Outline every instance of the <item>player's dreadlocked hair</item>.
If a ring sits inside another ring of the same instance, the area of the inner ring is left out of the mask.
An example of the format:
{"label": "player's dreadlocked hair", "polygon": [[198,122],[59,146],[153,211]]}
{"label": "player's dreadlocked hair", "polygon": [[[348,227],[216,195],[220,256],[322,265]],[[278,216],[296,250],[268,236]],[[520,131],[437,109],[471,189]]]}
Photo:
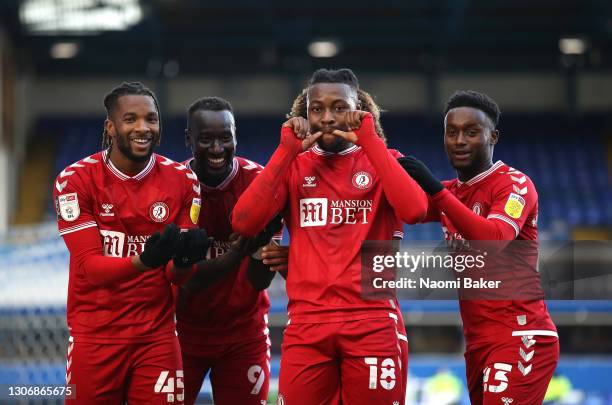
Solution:
{"label": "player's dreadlocked hair", "polygon": [[498,104],[491,98],[485,94],[470,90],[465,91],[457,91],[451,95],[444,108],[444,115],[446,115],[450,109],[461,107],[470,107],[478,109],[484,112],[491,120],[494,126],[493,130],[497,127],[501,113]]}
{"label": "player's dreadlocked hair", "polygon": [[[123,82],[122,84],[112,89],[104,98],[104,105],[109,118],[117,106],[117,102],[120,97],[128,95],[142,95],[149,96],[153,99],[158,115],[159,119],[160,135],[161,133],[161,116],[158,102],[153,92],[140,82]],[[110,150],[112,146],[112,138],[107,133],[104,127],[102,138],[102,148],[107,150],[107,161],[110,157]]]}
{"label": "player's dreadlocked hair", "polygon": [[211,96],[209,97],[204,97],[195,101],[191,105],[188,109],[187,128],[189,128],[190,119],[193,113],[200,110],[207,111],[224,111],[226,110],[233,114],[233,108],[230,102],[220,97]]}
{"label": "player's dreadlocked hair", "polygon": [[307,92],[309,87],[318,83],[341,83],[346,84],[356,90],[358,99],[361,104],[361,110],[366,111],[371,113],[374,119],[376,131],[379,136],[386,144],[387,140],[380,122],[381,109],[375,102],[372,96],[365,91],[359,88],[358,80],[352,70],[344,68],[338,70],[320,69],[315,71],[308,83],[308,87],[304,88],[294,101],[290,113],[286,115],[289,118],[300,116],[307,119]]}

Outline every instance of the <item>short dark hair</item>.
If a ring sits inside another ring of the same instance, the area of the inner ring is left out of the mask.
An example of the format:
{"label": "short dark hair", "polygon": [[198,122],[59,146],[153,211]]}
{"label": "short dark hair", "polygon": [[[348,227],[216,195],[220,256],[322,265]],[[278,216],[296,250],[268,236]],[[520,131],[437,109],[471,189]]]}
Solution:
{"label": "short dark hair", "polygon": [[[158,114],[160,131],[161,135],[161,115],[158,102],[154,93],[140,82],[123,82],[122,84],[112,89],[104,98],[104,104],[108,117],[113,113],[117,106],[118,99],[123,96],[130,95],[139,95],[148,96],[152,98]],[[106,129],[104,129],[102,139],[102,148],[110,150],[112,146],[112,138],[106,133]],[[111,155],[110,154],[107,154],[107,158]]]}
{"label": "short dark hair", "polygon": [[359,83],[357,78],[355,74],[351,69],[345,68],[335,70],[331,69],[319,69],[315,71],[308,82],[308,87],[318,83],[342,83],[348,85],[355,90],[359,90]]}
{"label": "short dark hair", "polygon": [[202,110],[207,111],[222,111],[227,110],[233,114],[233,110],[232,106],[230,102],[220,97],[212,96],[204,97],[197,100],[188,108],[188,115],[190,116],[196,111]]}
{"label": "short dark hair", "polygon": [[112,89],[104,98],[104,105],[108,115],[110,115],[116,108],[118,99],[123,96],[128,95],[141,95],[150,96],[154,101],[158,114],[160,113],[158,104],[154,93],[140,82],[123,82],[122,84]]}
{"label": "short dark hair", "polygon": [[485,113],[491,120],[494,126],[494,130],[497,127],[501,113],[498,105],[492,98],[485,94],[470,90],[458,91],[451,95],[446,104],[444,110],[445,117],[449,110],[460,107],[470,107],[478,109]]}

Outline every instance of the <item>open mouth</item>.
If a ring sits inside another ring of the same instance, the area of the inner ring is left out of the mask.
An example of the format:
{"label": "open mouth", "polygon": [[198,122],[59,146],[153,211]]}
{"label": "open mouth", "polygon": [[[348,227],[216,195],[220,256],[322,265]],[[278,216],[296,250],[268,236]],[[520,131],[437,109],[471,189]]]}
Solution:
{"label": "open mouth", "polygon": [[209,157],[208,160],[208,165],[213,168],[221,168],[225,166],[226,160],[224,157],[217,158]]}
{"label": "open mouth", "polygon": [[134,145],[135,145],[137,149],[143,150],[148,148],[151,144],[153,140],[152,138],[133,138],[129,141]]}
{"label": "open mouth", "polygon": [[470,157],[470,152],[464,151],[456,151],[452,153],[452,154],[454,158],[462,160]]}

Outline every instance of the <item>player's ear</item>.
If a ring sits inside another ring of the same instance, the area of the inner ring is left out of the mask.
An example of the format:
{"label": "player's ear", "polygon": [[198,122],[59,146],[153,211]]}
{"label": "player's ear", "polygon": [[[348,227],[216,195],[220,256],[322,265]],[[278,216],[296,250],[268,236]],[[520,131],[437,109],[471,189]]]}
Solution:
{"label": "player's ear", "polygon": [[114,137],[115,133],[115,128],[113,123],[110,117],[107,117],[104,122],[104,127],[106,132],[109,136]]}
{"label": "player's ear", "polygon": [[191,136],[191,132],[189,128],[188,128],[186,129],[185,130],[185,145],[187,148],[191,148],[192,143]]}
{"label": "player's ear", "polygon": [[499,137],[500,133],[499,130],[495,129],[496,130],[492,130],[490,134],[490,144],[493,145],[497,144]]}

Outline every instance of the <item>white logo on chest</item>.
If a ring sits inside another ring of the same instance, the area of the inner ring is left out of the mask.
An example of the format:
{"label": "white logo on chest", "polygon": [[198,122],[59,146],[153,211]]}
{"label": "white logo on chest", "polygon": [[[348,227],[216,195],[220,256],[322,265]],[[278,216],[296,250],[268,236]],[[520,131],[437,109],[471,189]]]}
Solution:
{"label": "white logo on chest", "polygon": [[149,213],[151,219],[156,222],[164,222],[168,218],[169,214],[169,208],[165,203],[161,202],[155,202],[150,206]]}

